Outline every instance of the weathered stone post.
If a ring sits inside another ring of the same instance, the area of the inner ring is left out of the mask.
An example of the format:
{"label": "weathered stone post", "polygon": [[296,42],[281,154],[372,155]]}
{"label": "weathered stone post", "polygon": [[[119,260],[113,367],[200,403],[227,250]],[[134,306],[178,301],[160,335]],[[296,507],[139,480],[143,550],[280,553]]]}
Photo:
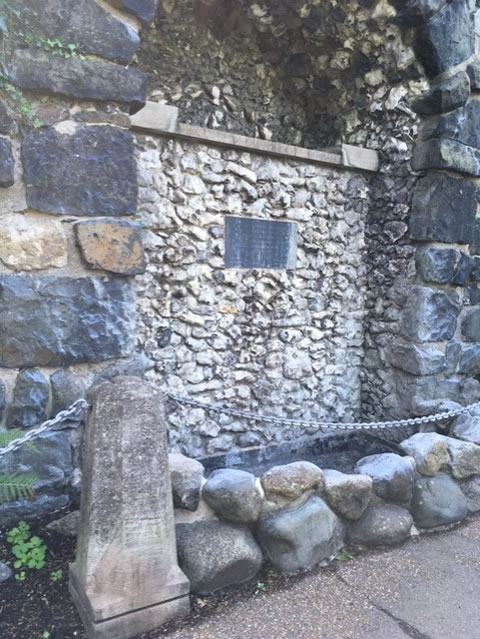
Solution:
{"label": "weathered stone post", "polygon": [[154,628],[171,619],[189,613],[189,581],[177,565],[172,499],[168,464],[164,398],[157,388],[137,378],[119,377],[100,385],[91,395],[92,408],[87,422],[83,489],[81,503],[81,520],[76,561],[70,568],[70,591],[90,639],[125,639]]}

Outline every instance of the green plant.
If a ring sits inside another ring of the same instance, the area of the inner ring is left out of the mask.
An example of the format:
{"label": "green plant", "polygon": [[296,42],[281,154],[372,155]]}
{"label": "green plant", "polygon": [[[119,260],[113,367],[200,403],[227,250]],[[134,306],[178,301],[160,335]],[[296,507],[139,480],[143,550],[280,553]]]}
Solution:
{"label": "green plant", "polygon": [[[0,504],[6,502],[21,499],[31,499],[34,495],[34,484],[37,479],[36,473],[21,473],[17,472],[6,475],[0,475]],[[10,429],[12,430],[0,433],[0,449],[6,447],[13,441],[23,436],[25,431],[19,429]],[[30,450],[36,451],[35,446],[30,443],[26,443]]]}
{"label": "green plant", "polygon": [[16,558],[13,565],[15,569],[26,568],[39,570],[45,566],[45,558],[47,549],[45,543],[37,536],[32,536],[29,525],[22,521],[17,526],[10,530],[7,535],[7,540],[12,546],[11,550]]}
{"label": "green plant", "polygon": [[49,639],[50,637],[50,632],[48,631],[44,631],[42,635],[42,639]]}
{"label": "green plant", "polygon": [[64,43],[62,39],[56,38],[54,39],[42,36],[30,41],[33,45],[45,50],[54,55],[58,55],[67,59],[75,57],[82,59],[86,57],[79,52],[79,46],[74,43]]}
{"label": "green plant", "polygon": [[58,582],[62,581],[64,576],[63,571],[64,570],[59,569],[50,573],[50,577],[51,581],[55,583]]}
{"label": "green plant", "polygon": [[353,557],[346,548],[341,548],[336,554],[335,559],[338,561],[349,561],[353,559]]}
{"label": "green plant", "polygon": [[268,589],[267,588],[265,584],[266,583],[261,582],[257,582],[256,586],[256,590],[259,592],[264,592]]}
{"label": "green plant", "polygon": [[20,582],[22,582],[26,580],[26,575],[25,571],[21,571],[15,575],[15,579]]}

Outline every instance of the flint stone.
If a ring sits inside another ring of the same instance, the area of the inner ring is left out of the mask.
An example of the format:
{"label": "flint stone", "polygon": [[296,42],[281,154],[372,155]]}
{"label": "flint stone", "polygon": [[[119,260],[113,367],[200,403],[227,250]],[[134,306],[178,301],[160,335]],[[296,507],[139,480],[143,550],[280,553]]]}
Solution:
{"label": "flint stone", "polygon": [[412,501],[410,510],[416,525],[422,528],[430,528],[455,523],[464,519],[468,513],[467,501],[460,488],[447,475],[437,475],[436,477],[419,479],[414,483]]}
{"label": "flint stone", "polygon": [[7,529],[16,524],[21,520],[29,521],[43,517],[55,512],[65,507],[69,504],[69,497],[65,494],[61,495],[42,495],[32,501],[28,500],[23,500],[0,504],[0,529]]}
{"label": "flint stone", "polygon": [[18,374],[14,389],[13,400],[9,409],[7,419],[7,428],[22,428],[27,429],[38,425],[47,419],[47,409],[49,398],[49,386],[47,378],[37,369],[24,369]]}
{"label": "flint stone", "polygon": [[180,454],[169,454],[168,459],[172,486],[174,507],[186,509],[190,511],[194,511],[198,508],[200,497],[200,491],[202,484],[204,473],[204,466],[198,461]]}
{"label": "flint stone", "polygon": [[324,494],[328,504],[336,514],[347,519],[354,520],[359,519],[369,504],[372,493],[372,480],[368,475],[352,474],[346,474],[335,470],[328,469],[324,470],[325,483]]}
{"label": "flint stone", "polygon": [[426,287],[414,286],[411,290],[404,306],[400,329],[401,334],[408,339],[420,342],[434,342],[450,340],[456,332],[457,318],[460,312],[459,297],[455,294],[448,294],[440,290]]}
{"label": "flint stone", "polygon": [[478,445],[480,445],[480,414],[473,412],[460,415],[454,421],[450,429],[450,436],[465,441]]}
{"label": "flint stone", "polygon": [[348,528],[347,535],[347,542],[351,544],[373,547],[378,546],[390,546],[400,544],[406,540],[410,535],[413,524],[413,519],[408,510],[392,504],[378,504],[370,506],[358,521],[352,522]]}
{"label": "flint stone", "polygon": [[0,138],[0,187],[9,187],[13,185],[15,180],[14,171],[14,166],[15,166],[11,144],[10,140],[4,138]]}
{"label": "flint stone", "polygon": [[428,248],[417,253],[417,270],[424,281],[430,282],[463,286],[468,279],[471,267],[471,262],[469,256],[462,252],[455,249],[446,249]]}
{"label": "flint stone", "polygon": [[463,337],[465,341],[470,342],[480,342],[480,308],[475,308],[466,312],[462,320],[461,327],[461,332]]}
{"label": "flint stone", "polygon": [[330,560],[343,545],[343,532],[341,522],[323,500],[315,495],[297,509],[281,511],[266,517],[259,522],[257,529],[257,535],[265,554],[274,566],[284,573],[290,574],[309,569],[320,562]]}
{"label": "flint stone", "polygon": [[469,77],[472,90],[480,90],[480,62],[477,61],[467,66],[467,73]]}
{"label": "flint stone", "polygon": [[[415,145],[411,162],[413,170],[418,171],[430,169],[450,170],[475,176],[476,177],[480,176],[480,151],[473,147],[468,146],[454,140],[448,139],[433,139],[426,142],[420,142]],[[457,214],[461,211],[457,208]],[[437,239],[433,237],[425,239]],[[441,241],[451,241],[449,240],[438,240]],[[461,243],[465,242],[458,240]]]}
{"label": "flint stone", "polygon": [[480,374],[480,345],[476,344],[471,345],[462,345],[461,350],[458,368],[459,373],[467,375],[475,376]]}
{"label": "flint stone", "polygon": [[4,562],[0,561],[0,583],[5,581],[9,579],[9,578],[13,576],[13,572]]}
{"label": "flint stone", "polygon": [[63,369],[51,374],[50,379],[52,398],[51,414],[55,415],[59,412],[66,409],[77,400],[86,396],[87,386],[86,380],[69,371]]}
{"label": "flint stone", "polygon": [[441,469],[446,468],[449,461],[449,456],[447,447],[441,435],[433,433],[417,433],[400,443],[399,446],[404,452],[415,460],[417,470],[420,474],[428,476],[435,476]]}
{"label": "flint stone", "polygon": [[191,582],[192,591],[202,594],[212,592],[232,584],[240,583],[254,577],[260,568],[263,560],[262,553],[251,532],[246,528],[217,521],[203,521],[190,524],[180,524],[176,526],[178,551],[180,565]]}
{"label": "flint stone", "polygon": [[476,474],[480,474],[480,446],[464,441],[441,435],[440,436],[446,444],[450,459],[448,466],[449,470],[455,479],[463,479]]}
{"label": "flint stone", "polygon": [[108,63],[83,60],[75,57],[67,59],[61,56],[57,56],[35,50],[18,49],[14,54],[9,67],[9,73],[11,80],[17,86],[23,89],[35,91],[42,91],[57,95],[76,98],[84,100],[107,101],[117,102],[129,105],[132,113],[138,111],[145,105],[147,80],[146,75],[140,71]]}
{"label": "flint stone", "polygon": [[111,0],[111,4],[128,13],[130,13],[136,17],[145,24],[150,23],[155,17],[158,5],[158,0]]}
{"label": "flint stone", "polygon": [[400,369],[413,375],[432,375],[445,370],[446,366],[445,354],[438,350],[419,345],[397,342],[393,344],[390,356],[390,361],[392,365]]}
{"label": "flint stone", "polygon": [[64,516],[47,524],[46,529],[61,535],[69,537],[76,537],[78,534],[78,530],[80,526],[80,511],[76,510],[71,512]]}
{"label": "flint stone", "polygon": [[213,472],[203,486],[202,497],[217,515],[221,519],[233,522],[244,522],[248,523],[256,521],[260,515],[263,499],[256,485],[256,479],[254,475],[245,471],[230,469],[221,469]]}
{"label": "flint stone", "polygon": [[433,77],[462,62],[474,54],[475,48],[475,35],[469,3],[464,0],[453,0],[446,5],[428,21],[420,25],[417,31],[414,46],[416,56],[424,67],[427,76]]}
{"label": "flint stone", "polygon": [[461,489],[466,498],[469,511],[475,513],[480,511],[480,475],[475,475],[459,483]]}
{"label": "flint stone", "polygon": [[358,461],[355,467],[356,472],[370,476],[373,481],[373,491],[379,497],[385,500],[400,504],[409,504],[411,497],[414,478],[415,462],[413,458],[409,457],[405,457],[392,453],[384,453],[365,457]]}
{"label": "flint stone", "polygon": [[90,268],[103,269],[107,271],[124,275],[132,275],[144,273],[146,265],[139,225],[131,222],[121,221],[109,218],[78,222],[74,226],[77,242],[83,258]]}
{"label": "flint stone", "polygon": [[478,257],[473,257],[471,258],[472,264],[472,266],[470,274],[470,278],[471,280],[476,282],[480,281],[480,258]]}
{"label": "flint stone", "polygon": [[428,115],[447,112],[462,107],[467,101],[470,95],[470,84],[469,77],[466,72],[460,71],[451,77],[431,88],[429,92],[414,102],[413,109],[416,113],[423,115]]}
{"label": "flint stone", "polygon": [[322,470],[312,463],[303,461],[273,467],[261,476],[261,483],[265,493],[266,499],[270,501],[283,503],[297,499],[304,493],[313,489],[322,491],[324,483],[324,478]]}
{"label": "flint stone", "polygon": [[110,278],[98,278],[33,277],[17,275],[0,277],[0,366],[19,367],[39,365],[54,366],[85,362],[92,362],[115,358],[130,354],[132,349],[135,318],[135,301],[131,286],[123,280]]}
{"label": "flint stone", "polygon": [[93,0],[29,0],[28,2],[13,0],[22,23],[28,23],[38,36],[43,36],[53,39],[59,38],[66,43],[76,43],[81,54],[91,54],[124,64],[129,64],[140,43],[140,37],[132,27],[126,22],[117,18],[98,4]]}
{"label": "flint stone", "polygon": [[69,214],[81,216],[93,216],[108,215],[117,216],[132,215],[136,213],[137,182],[133,140],[131,132],[110,126],[87,126],[74,124],[64,133],[52,127],[46,127],[26,133],[23,143],[22,152],[25,178],[27,185],[27,203],[31,208],[53,214]]}
{"label": "flint stone", "polygon": [[[473,229],[473,235],[469,247],[471,256],[476,256],[480,255],[480,219],[475,219]],[[472,268],[472,272],[470,276],[472,280],[474,278],[473,273],[475,269],[475,260],[478,259],[474,257],[474,264]]]}
{"label": "flint stone", "polygon": [[[461,179],[438,173],[431,173],[417,182],[414,192],[410,224],[411,239],[423,241],[436,241],[450,243],[470,243],[472,236],[477,204],[477,189],[475,185]],[[423,254],[430,264],[425,263],[426,274],[435,273],[438,278],[439,259],[443,256],[436,253],[437,249],[429,249]],[[444,253],[443,258],[452,259],[452,255]],[[452,264],[452,279],[455,271],[455,264]],[[434,270],[432,261],[436,263]]]}
{"label": "flint stone", "polygon": [[0,101],[0,134],[8,135],[12,132],[13,128],[13,118],[11,117],[6,105]]}

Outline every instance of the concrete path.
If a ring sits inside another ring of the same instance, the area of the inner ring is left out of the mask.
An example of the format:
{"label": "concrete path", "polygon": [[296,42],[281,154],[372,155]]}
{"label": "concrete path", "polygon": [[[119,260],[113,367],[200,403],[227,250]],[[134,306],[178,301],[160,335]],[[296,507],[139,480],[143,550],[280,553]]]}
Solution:
{"label": "concrete path", "polygon": [[200,622],[169,634],[169,639],[480,639],[480,519],[474,519],[456,530],[445,533],[424,536],[399,548],[372,553],[341,564],[336,572],[320,570],[306,576],[291,587],[282,591],[262,593],[246,601],[237,602],[218,611]]}

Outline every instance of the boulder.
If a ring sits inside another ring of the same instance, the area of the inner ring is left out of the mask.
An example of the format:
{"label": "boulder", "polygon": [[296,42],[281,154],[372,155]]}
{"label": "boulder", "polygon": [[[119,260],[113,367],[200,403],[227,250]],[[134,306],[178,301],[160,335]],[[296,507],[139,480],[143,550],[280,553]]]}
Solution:
{"label": "boulder", "polygon": [[71,537],[77,537],[80,524],[80,511],[76,510],[71,512],[64,516],[47,524],[46,529],[61,535]]}
{"label": "boulder", "polygon": [[293,510],[284,510],[265,517],[259,523],[257,527],[257,535],[265,554],[274,566],[285,573],[290,574],[309,569],[320,562],[330,560],[343,545],[343,531],[341,522],[333,512],[321,498],[314,496],[301,506]]}
{"label": "boulder", "polygon": [[168,459],[172,488],[174,507],[186,509],[190,511],[195,511],[199,504],[200,494],[204,473],[204,466],[198,461],[180,454],[169,454]]}
{"label": "boulder", "polygon": [[49,398],[49,385],[47,379],[39,369],[24,369],[18,374],[14,389],[13,400],[10,406],[7,417],[7,428],[22,428],[27,429],[38,425],[47,419],[47,409]]}
{"label": "boulder", "polygon": [[450,428],[450,435],[455,438],[475,444],[480,446],[480,414],[474,412],[472,413],[465,413],[457,417]]}
{"label": "boulder", "polygon": [[7,529],[16,524],[21,520],[33,520],[41,518],[65,507],[69,504],[69,497],[64,494],[60,495],[42,495],[32,500],[22,500],[0,504],[0,529]]}
{"label": "boulder", "polygon": [[371,546],[389,546],[399,544],[405,541],[410,535],[413,523],[413,519],[408,510],[392,504],[378,504],[369,506],[360,519],[350,524],[347,533],[347,542],[354,545]]}
{"label": "boulder", "polygon": [[263,560],[262,553],[251,532],[246,528],[217,521],[203,521],[190,524],[181,524],[176,526],[179,561],[181,567],[191,582],[191,590],[201,594],[207,593],[253,578],[260,568]]}
{"label": "boulder", "polygon": [[476,474],[480,474],[480,447],[472,443],[445,436],[441,436],[446,445],[450,458],[448,468],[455,479],[463,479]]}
{"label": "boulder", "polygon": [[370,476],[357,474],[347,474],[334,470],[329,469],[324,471],[325,482],[324,493],[327,503],[338,515],[351,520],[355,520],[360,518],[369,503],[372,493],[372,488],[373,482]]}
{"label": "boulder", "polygon": [[15,180],[15,173],[14,175],[15,163],[10,140],[4,138],[0,138],[0,187],[6,188],[12,186]]}
{"label": "boulder", "polygon": [[66,409],[73,403],[80,398],[84,398],[87,390],[87,383],[85,379],[76,375],[72,372],[64,369],[60,369],[50,375],[50,379],[52,399],[51,413],[55,415],[59,412]]}
{"label": "boulder", "polygon": [[401,442],[399,446],[404,452],[415,460],[416,467],[419,473],[428,476],[433,476],[448,465],[449,459],[448,449],[441,435],[433,433],[417,433],[409,438]]}
{"label": "boulder", "polygon": [[260,514],[263,498],[256,484],[256,479],[254,475],[245,471],[230,469],[221,469],[213,472],[203,486],[202,497],[213,510],[219,518],[227,521],[251,523],[257,520]]}
{"label": "boulder", "polygon": [[9,579],[13,575],[13,571],[4,562],[0,561],[0,583],[5,581]]}
{"label": "boulder", "polygon": [[478,475],[474,475],[465,480],[461,481],[459,484],[460,488],[465,496],[466,498],[469,511],[475,513],[480,511],[480,474]]}
{"label": "boulder", "polygon": [[460,355],[458,365],[458,372],[465,375],[476,376],[480,374],[480,344],[471,344],[469,345],[462,345],[460,348]]}
{"label": "boulder", "polygon": [[405,457],[392,453],[384,453],[382,454],[370,455],[359,460],[355,467],[356,472],[370,476],[373,481],[373,490],[377,496],[387,501],[402,505],[408,505],[411,499],[415,467],[415,462],[413,458],[409,456]]}
{"label": "boulder", "polygon": [[415,482],[410,510],[416,525],[422,528],[428,528],[455,523],[464,519],[468,513],[467,500],[458,485],[449,477],[445,475],[438,475],[431,478],[422,478]]}
{"label": "boulder", "polygon": [[461,331],[463,339],[468,342],[473,342],[477,343],[480,342],[480,308],[474,308],[470,310],[463,316],[461,324]]}
{"label": "boulder", "polygon": [[158,0],[111,0],[112,4],[122,10],[132,14],[145,24],[149,23],[154,19],[158,5]]}
{"label": "boulder", "polygon": [[309,490],[322,490],[324,483],[324,476],[322,471],[319,467],[312,463],[304,461],[300,461],[273,467],[263,474],[261,478],[261,483],[264,490],[266,499],[282,505],[289,501],[293,501]]}

